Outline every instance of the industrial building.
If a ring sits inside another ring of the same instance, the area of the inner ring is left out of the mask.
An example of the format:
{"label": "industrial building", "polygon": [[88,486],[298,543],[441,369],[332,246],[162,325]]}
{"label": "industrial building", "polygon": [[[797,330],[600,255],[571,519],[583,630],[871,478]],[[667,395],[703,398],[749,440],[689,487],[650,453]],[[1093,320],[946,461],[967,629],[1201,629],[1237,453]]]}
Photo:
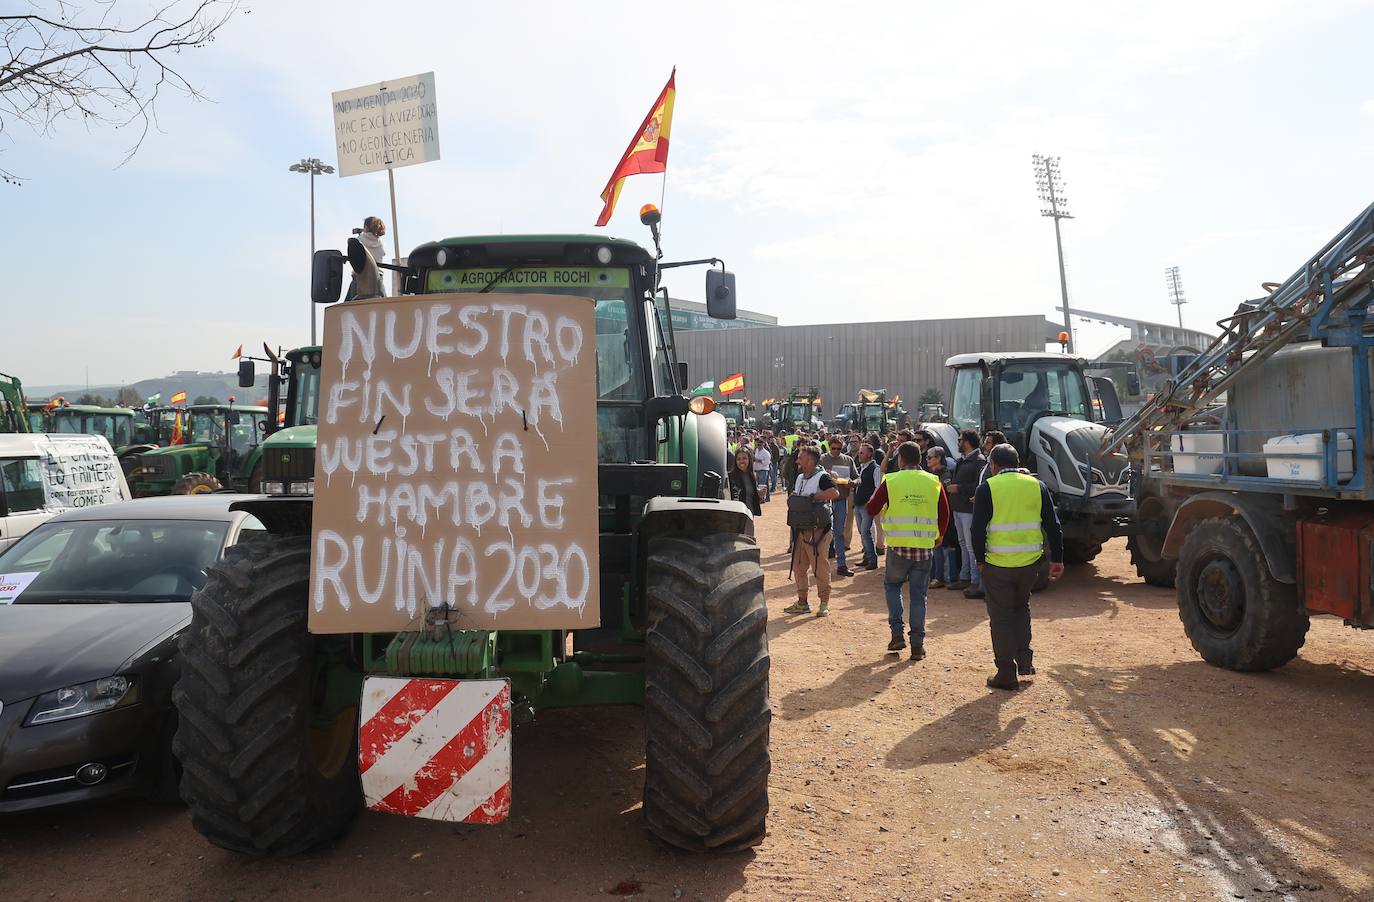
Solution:
{"label": "industrial building", "polygon": [[672,327],[675,331],[749,328],[778,325],[778,320],[776,316],[741,309],[737,309],[737,317],[733,320],[723,320],[713,319],[708,315],[706,305],[702,303],[673,297],[670,301]]}
{"label": "industrial building", "polygon": [[756,404],[770,398],[784,398],[794,386],[818,387],[823,401],[823,416],[829,419],[862,388],[884,388],[902,398],[905,407],[915,412],[917,400],[926,389],[934,388],[947,395],[951,378],[943,363],[952,355],[974,351],[1040,351],[1056,340],[1061,328],[1041,315],[763,327],[705,331],[674,331],[679,359],[687,362],[692,384],[743,372],[746,383],[745,395]]}

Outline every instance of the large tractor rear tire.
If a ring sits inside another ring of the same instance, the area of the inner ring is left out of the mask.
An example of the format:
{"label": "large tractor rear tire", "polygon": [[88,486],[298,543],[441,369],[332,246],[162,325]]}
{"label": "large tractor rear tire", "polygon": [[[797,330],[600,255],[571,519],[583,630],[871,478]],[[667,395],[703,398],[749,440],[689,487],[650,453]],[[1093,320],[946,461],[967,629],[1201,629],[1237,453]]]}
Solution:
{"label": "large tractor rear tire", "polygon": [[173,747],[182,767],[181,795],[190,807],[194,827],[213,844],[240,853],[283,857],[326,845],[344,834],[355,818],[361,798],[357,750],[357,693],[351,706],[336,704],[333,712],[322,711],[322,703],[348,697],[348,688],[334,681],[358,679],[340,665],[347,657],[333,652],[347,637],[314,637],[307,632],[309,537],[259,537],[229,549],[224,559],[210,567],[207,585],[192,597],[192,622],[181,641],[182,674],[173,697],[180,717]]}
{"label": "large tractor rear tire", "polygon": [[210,474],[202,472],[192,472],[178,479],[171,490],[171,495],[183,495],[206,494],[221,491],[223,487],[217,478]]}
{"label": "large tractor rear tire", "polygon": [[1263,671],[1281,666],[1294,658],[1304,643],[1310,620],[1298,603],[1296,587],[1273,578],[1262,550],[1246,523],[1236,517],[1202,519],[1192,527],[1182,548],[1177,567],[1177,595],[1179,614],[1190,642],[1203,659],[1214,665],[1237,671]]}
{"label": "large tractor rear tire", "polygon": [[1095,543],[1087,540],[1065,539],[1063,545],[1065,564],[1085,564],[1090,562],[1101,552],[1103,547],[1101,543]]}
{"label": "large tractor rear tire", "polygon": [[756,845],[765,837],[768,800],[770,708],[768,694],[770,660],[766,630],[767,613],[759,548],[750,536],[723,533],[700,536],[660,536],[651,540],[648,551],[645,692],[646,745],[645,818],[650,833],[669,845],[692,851],[729,851]]}
{"label": "large tractor rear tire", "polygon": [[1139,577],[1150,585],[1166,588],[1174,588],[1176,582],[1177,560],[1163,558],[1161,551],[1171,520],[1169,513],[1161,499],[1152,495],[1147,495],[1140,500],[1137,515],[1137,532],[1128,538],[1128,549],[1131,561]]}

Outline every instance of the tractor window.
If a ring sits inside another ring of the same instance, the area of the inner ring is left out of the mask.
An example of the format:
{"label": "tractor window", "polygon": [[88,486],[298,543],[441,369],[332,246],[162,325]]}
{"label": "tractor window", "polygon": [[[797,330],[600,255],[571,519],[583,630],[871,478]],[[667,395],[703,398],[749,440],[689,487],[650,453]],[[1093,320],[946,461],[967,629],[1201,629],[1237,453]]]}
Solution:
{"label": "tractor window", "polygon": [[1083,420],[1092,420],[1087,392],[1082,375],[1072,367],[1054,362],[1026,362],[1007,365],[1003,370],[998,381],[997,419],[1002,428],[1023,429],[1039,414],[1047,412]]}
{"label": "tractor window", "polygon": [[957,429],[967,428],[982,429],[981,388],[983,377],[981,369],[973,367],[965,367],[956,370],[954,387],[952,393],[953,399],[949,422]]}
{"label": "tractor window", "polygon": [[224,416],[222,412],[214,411],[192,412],[190,419],[190,443],[197,444],[219,445],[223,443],[224,429]]}
{"label": "tractor window", "polygon": [[114,436],[112,440],[112,445],[117,448],[133,444],[133,417],[117,417],[113,419]]}
{"label": "tractor window", "polygon": [[292,368],[291,407],[287,414],[287,424],[293,426],[306,425],[316,425],[318,421],[318,407],[320,387],[320,367],[302,360],[293,362]]}
{"label": "tractor window", "polygon": [[82,431],[82,425],[80,417],[68,414],[58,414],[53,417],[53,431],[57,433],[68,434],[80,434]]}
{"label": "tractor window", "polygon": [[496,285],[488,291],[494,294],[541,293],[593,298],[595,302],[595,320],[598,400],[607,401],[641,401],[645,396],[637,318],[631,315],[630,299],[635,296],[630,269],[623,267],[587,267],[530,265],[521,267],[503,276],[504,269],[433,270],[428,273],[426,286],[429,292],[467,291],[481,290],[495,280]]}
{"label": "tractor window", "polygon": [[674,394],[671,355],[668,344],[669,339],[665,333],[667,316],[661,305],[646,302],[645,311],[653,369],[654,394],[661,395]]}

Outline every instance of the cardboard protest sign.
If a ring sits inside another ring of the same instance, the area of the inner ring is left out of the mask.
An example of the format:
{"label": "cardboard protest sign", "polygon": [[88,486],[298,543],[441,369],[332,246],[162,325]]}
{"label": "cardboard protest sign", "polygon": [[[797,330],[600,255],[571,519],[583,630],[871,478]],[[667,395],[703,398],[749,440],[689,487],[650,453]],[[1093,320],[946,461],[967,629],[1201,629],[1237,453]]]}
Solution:
{"label": "cardboard protest sign", "polygon": [[32,439],[40,455],[47,510],[62,510],[88,507],[122,500],[129,497],[123,473],[107,439],[102,436],[71,434],[38,434]]}
{"label": "cardboard protest sign", "polygon": [[456,628],[549,629],[589,628],[599,624],[598,537],[594,302],[588,298],[535,294],[505,295],[460,293],[354,301],[326,310],[315,480],[309,627],[314,634],[424,629],[426,610],[446,605]]}

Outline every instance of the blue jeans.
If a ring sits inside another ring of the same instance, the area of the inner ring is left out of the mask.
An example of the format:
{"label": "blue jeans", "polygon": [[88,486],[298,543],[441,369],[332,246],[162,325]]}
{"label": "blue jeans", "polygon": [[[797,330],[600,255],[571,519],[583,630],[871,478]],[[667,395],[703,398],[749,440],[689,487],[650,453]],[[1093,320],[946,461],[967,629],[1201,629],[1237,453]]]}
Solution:
{"label": "blue jeans", "polygon": [[847,498],[841,498],[830,502],[832,517],[832,542],[835,553],[836,569],[846,569],[844,529],[848,500]]}
{"label": "blue jeans", "polygon": [[954,557],[951,549],[940,546],[933,550],[931,573],[932,580],[940,580],[946,582],[953,582],[955,577],[949,573],[953,565]]}
{"label": "blue jeans", "polygon": [[901,634],[903,629],[903,610],[902,587],[904,583],[909,587],[910,599],[910,635],[913,642],[924,639],[927,602],[927,591],[932,560],[913,560],[894,553],[890,546],[886,558],[884,580],[884,589],[889,615],[889,625],[894,636]]}
{"label": "blue jeans", "polygon": [[865,564],[876,564],[877,556],[874,535],[874,527],[875,517],[868,514],[864,504],[856,503],[855,513],[858,530],[860,535],[863,554],[863,560]]}
{"label": "blue jeans", "polygon": [[768,471],[768,483],[770,492],[776,490],[777,486],[777,479],[778,473],[776,464],[770,464]]}
{"label": "blue jeans", "polygon": [[974,587],[980,587],[980,576],[974,557],[972,539],[972,513],[955,512],[954,516],[960,544],[962,559],[959,579],[967,581]]}

